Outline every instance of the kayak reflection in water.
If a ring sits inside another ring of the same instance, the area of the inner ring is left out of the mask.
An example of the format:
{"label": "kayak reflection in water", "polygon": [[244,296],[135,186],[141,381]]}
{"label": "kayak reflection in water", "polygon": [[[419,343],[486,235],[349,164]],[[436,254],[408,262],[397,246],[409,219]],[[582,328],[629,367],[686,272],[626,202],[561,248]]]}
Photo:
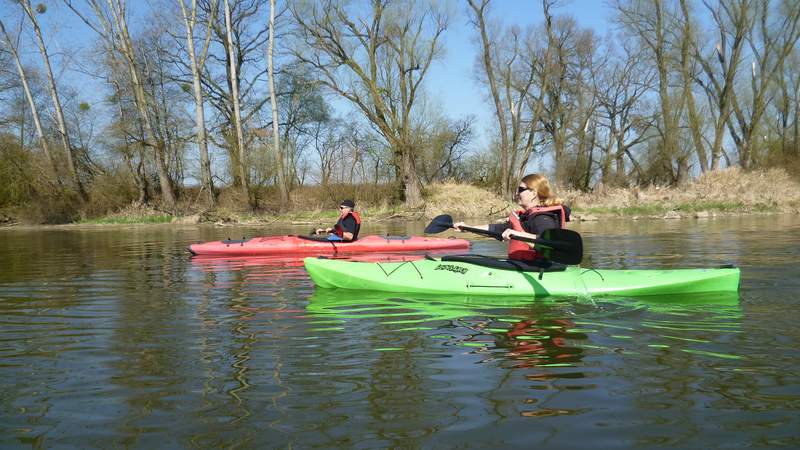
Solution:
{"label": "kayak reflection in water", "polygon": [[354,210],[355,206],[353,200],[346,199],[342,201],[339,207],[340,213],[337,223],[333,227],[325,228],[317,228],[313,234],[318,235],[325,233],[329,233],[327,239],[331,241],[353,241],[357,240],[361,222],[360,215]]}
{"label": "kayak reflection in water", "polygon": [[570,345],[566,339],[585,339],[586,335],[579,333],[570,333],[570,329],[575,327],[574,323],[565,319],[529,319],[514,323],[508,331],[497,336],[497,348],[508,348],[508,356],[520,362],[514,368],[526,368],[540,366],[568,366],[581,360],[583,351],[580,347]]}
{"label": "kayak reflection in water", "polygon": [[533,244],[511,239],[512,235],[535,238],[547,229],[565,228],[565,223],[569,220],[570,210],[568,206],[563,205],[561,200],[552,193],[549,183],[542,174],[529,174],[522,178],[518,186],[515,196],[518,204],[522,209],[510,213],[508,218],[501,223],[475,226],[459,222],[453,224],[454,229],[462,232],[461,227],[469,227],[483,229],[502,235],[503,240],[509,240],[508,258],[533,262],[544,258],[533,249]]}

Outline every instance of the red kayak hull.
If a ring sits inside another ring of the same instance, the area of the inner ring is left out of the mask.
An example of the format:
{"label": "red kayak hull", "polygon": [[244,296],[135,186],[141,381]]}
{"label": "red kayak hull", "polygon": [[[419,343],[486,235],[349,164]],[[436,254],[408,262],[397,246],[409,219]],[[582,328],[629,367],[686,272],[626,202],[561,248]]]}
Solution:
{"label": "red kayak hull", "polygon": [[417,236],[404,237],[388,236],[366,236],[354,242],[318,241],[306,239],[288,234],[287,236],[277,236],[259,237],[242,240],[216,241],[189,245],[189,251],[195,255],[218,256],[251,256],[309,254],[334,254],[343,253],[429,251],[463,249],[468,249],[470,245],[469,241],[464,239],[423,237]]}

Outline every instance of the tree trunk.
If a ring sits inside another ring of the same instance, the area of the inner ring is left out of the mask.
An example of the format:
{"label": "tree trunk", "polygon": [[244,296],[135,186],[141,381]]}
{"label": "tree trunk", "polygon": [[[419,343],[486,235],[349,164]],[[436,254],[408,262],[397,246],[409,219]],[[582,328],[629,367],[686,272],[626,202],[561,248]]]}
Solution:
{"label": "tree trunk", "polygon": [[[204,62],[204,55],[200,56],[201,62],[198,61],[194,45],[194,27],[196,22],[197,6],[197,0],[192,0],[191,18],[187,12],[183,0],[178,0],[185,22],[187,33],[187,43],[193,82],[193,92],[195,103],[195,120],[197,131],[197,142],[200,153],[201,183],[206,192],[207,199],[212,206],[216,205],[216,195],[213,184],[204,115],[203,95],[201,85],[201,78],[202,66]],[[209,21],[213,21],[213,16]]]}
{"label": "tree trunk", "polygon": [[469,5],[475,13],[481,38],[482,51],[481,55],[482,61],[487,77],[492,97],[500,135],[500,164],[501,191],[503,195],[511,195],[510,172],[508,165],[509,142],[507,130],[507,125],[496,78],[493,69],[493,63],[491,58],[490,43],[486,28],[484,12],[489,0],[483,0],[480,6],[476,5],[474,0],[468,0]]}
{"label": "tree trunk", "polygon": [[270,0],[269,34],[267,54],[269,87],[272,111],[273,145],[274,154],[276,159],[278,176],[278,184],[281,209],[285,209],[288,205],[289,201],[289,196],[288,189],[285,178],[284,157],[284,153],[280,146],[278,114],[276,94],[274,80],[273,54],[274,42],[274,20],[276,3],[275,0]]}
{"label": "tree trunk", "polygon": [[[403,148],[401,156],[401,174],[404,186],[404,191],[405,203],[409,206],[414,207],[419,206],[422,202],[422,185],[416,170],[416,164],[412,152],[407,148]],[[410,144],[401,144],[402,147],[406,147]]]}
{"label": "tree trunk", "polygon": [[242,192],[251,207],[253,204],[249,190],[249,186],[247,172],[247,167],[245,159],[243,130],[241,122],[241,111],[240,107],[238,79],[235,55],[233,49],[232,24],[230,5],[228,0],[224,0],[224,4],[226,29],[226,37],[228,45],[229,68],[229,72],[231,87],[231,93],[234,110],[234,122],[236,137],[236,150],[238,154],[238,170],[242,185]]}
{"label": "tree trunk", "polygon": [[[140,143],[139,156],[140,156],[138,164],[134,167],[133,159],[134,151],[131,147],[127,137],[129,133],[125,126],[127,119],[122,102],[122,89],[119,82],[114,79],[112,74],[112,82],[115,92],[119,114],[119,120],[122,128],[125,151],[123,152],[123,156],[134,180],[134,183],[139,193],[137,201],[139,206],[149,205],[150,199],[148,189],[148,183],[144,168],[144,157]],[[144,142],[145,138],[141,125],[139,128],[141,135],[140,142]]]}
{"label": "tree trunk", "polygon": [[168,207],[172,208],[177,204],[176,200],[164,157],[164,142],[156,134],[150,118],[147,99],[136,62],[135,53],[124,16],[124,4],[119,15],[115,15],[120,33],[120,37],[123,48],[124,56],[126,57],[134,93],[135,103],[147,135],[148,143],[154,150],[157,173],[163,200]]}
{"label": "tree trunk", "polygon": [[686,0],[681,0],[680,5],[683,15],[684,23],[681,44],[681,71],[683,82],[683,87],[684,99],[687,105],[689,124],[692,139],[700,166],[701,172],[705,173],[708,169],[708,163],[701,133],[700,119],[697,113],[695,101],[692,89],[692,83],[693,79],[690,73],[690,58],[689,51],[690,41],[692,38],[691,21],[686,3]]}
{"label": "tree trunk", "polygon": [[665,155],[671,159],[677,157],[677,147],[676,142],[677,130],[674,124],[672,107],[668,89],[669,87],[668,59],[665,39],[664,34],[663,11],[661,0],[654,0],[656,15],[656,41],[654,47],[655,56],[659,78],[659,96],[663,125],[663,150]]}
{"label": "tree trunk", "polygon": [[163,140],[157,137],[150,119],[143,86],[141,85],[137,71],[134,65],[130,65],[130,72],[132,79],[132,85],[136,99],[135,103],[147,135],[148,145],[154,149],[156,168],[163,200],[168,207],[174,207],[176,203],[171,181],[169,176],[164,157],[164,144]]}

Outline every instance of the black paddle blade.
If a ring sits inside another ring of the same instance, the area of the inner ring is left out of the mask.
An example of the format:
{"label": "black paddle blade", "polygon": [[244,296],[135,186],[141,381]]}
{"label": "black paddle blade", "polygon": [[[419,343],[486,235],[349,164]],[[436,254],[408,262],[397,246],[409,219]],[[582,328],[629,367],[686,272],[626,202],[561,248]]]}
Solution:
{"label": "black paddle blade", "polygon": [[569,265],[576,265],[582,263],[583,249],[582,239],[579,233],[566,229],[549,229],[542,232],[538,241],[535,245],[536,250],[549,260]]}
{"label": "black paddle blade", "polygon": [[453,220],[451,216],[446,214],[444,215],[439,215],[432,219],[432,220],[424,230],[425,234],[433,234],[440,233],[449,229],[453,227]]}

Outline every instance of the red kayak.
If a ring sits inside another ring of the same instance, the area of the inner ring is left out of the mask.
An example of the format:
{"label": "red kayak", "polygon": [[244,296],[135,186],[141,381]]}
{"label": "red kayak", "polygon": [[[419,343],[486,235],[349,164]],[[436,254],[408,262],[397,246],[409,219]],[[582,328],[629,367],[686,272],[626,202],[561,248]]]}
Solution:
{"label": "red kayak", "polygon": [[195,255],[220,256],[250,256],[304,254],[333,254],[342,253],[428,251],[459,249],[468,249],[470,245],[469,240],[450,238],[435,238],[415,236],[366,236],[352,242],[336,241],[329,241],[323,238],[287,235],[279,236],[258,237],[249,239],[216,241],[189,245],[189,251]]}

